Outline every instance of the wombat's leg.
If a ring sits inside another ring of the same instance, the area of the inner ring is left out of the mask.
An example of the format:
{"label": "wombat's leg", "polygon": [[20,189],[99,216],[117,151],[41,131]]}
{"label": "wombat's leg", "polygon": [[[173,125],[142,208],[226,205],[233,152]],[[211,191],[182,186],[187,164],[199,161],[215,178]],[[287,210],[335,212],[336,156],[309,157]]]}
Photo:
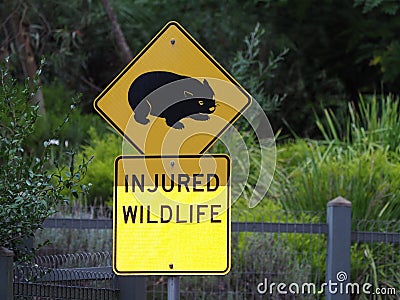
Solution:
{"label": "wombat's leg", "polygon": [[209,116],[208,115],[200,114],[192,114],[194,115],[190,115],[189,117],[195,120],[202,121],[204,121],[209,120]]}
{"label": "wombat's leg", "polygon": [[151,107],[147,100],[143,99],[138,105],[135,110],[134,113],[134,117],[137,122],[141,124],[145,124],[149,123],[150,120],[146,117],[149,115],[151,108]]}
{"label": "wombat's leg", "polygon": [[171,118],[166,118],[166,122],[169,127],[172,127],[176,129],[182,129],[184,128],[184,124],[179,121],[179,119]]}
{"label": "wombat's leg", "polygon": [[183,129],[184,128],[184,124],[180,122],[176,122],[172,127],[176,129]]}

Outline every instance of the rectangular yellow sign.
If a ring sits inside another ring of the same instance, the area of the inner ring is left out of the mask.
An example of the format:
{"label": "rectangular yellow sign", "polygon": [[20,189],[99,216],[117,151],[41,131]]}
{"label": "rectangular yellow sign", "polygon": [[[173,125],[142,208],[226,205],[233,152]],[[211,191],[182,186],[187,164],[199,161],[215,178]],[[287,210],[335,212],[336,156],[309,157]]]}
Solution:
{"label": "rectangular yellow sign", "polygon": [[230,158],[225,155],[171,155],[167,156],[121,156],[116,159],[115,166],[113,240],[113,271],[120,275],[131,275],[172,274],[176,275],[213,274],[227,274],[230,269],[230,239],[231,233],[230,210]]}

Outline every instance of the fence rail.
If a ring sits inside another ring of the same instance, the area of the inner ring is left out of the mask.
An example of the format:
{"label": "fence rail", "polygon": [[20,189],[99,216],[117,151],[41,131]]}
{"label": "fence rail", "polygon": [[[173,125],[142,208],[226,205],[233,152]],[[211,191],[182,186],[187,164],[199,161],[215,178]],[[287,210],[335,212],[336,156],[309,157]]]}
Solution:
{"label": "fence rail", "polygon": [[[314,234],[328,234],[328,224],[322,223],[306,223],[302,224],[296,223],[257,222],[232,222],[232,232],[258,232],[291,233]],[[113,228],[111,219],[92,219],[50,218],[43,223],[43,228],[95,229],[111,229]],[[351,242],[368,243],[382,242],[387,243],[400,244],[400,236],[398,232],[359,231],[351,231]]]}

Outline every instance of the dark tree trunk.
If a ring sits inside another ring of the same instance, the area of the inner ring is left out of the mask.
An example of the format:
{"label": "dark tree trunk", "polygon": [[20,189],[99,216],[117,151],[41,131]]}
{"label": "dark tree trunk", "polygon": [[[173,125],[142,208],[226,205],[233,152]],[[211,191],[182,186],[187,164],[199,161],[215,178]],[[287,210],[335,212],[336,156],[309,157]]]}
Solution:
{"label": "dark tree trunk", "polygon": [[121,54],[122,58],[126,64],[130,62],[132,59],[132,53],[130,48],[128,45],[121,29],[118,22],[117,17],[109,1],[110,0],[102,0],[102,3],[105,10],[111,23],[112,28],[115,39],[118,46],[121,50]]}
{"label": "dark tree trunk", "polygon": [[[14,12],[10,20],[15,39],[15,43],[25,76],[29,77],[29,84],[32,91],[34,87],[34,78],[38,69],[35,59],[33,50],[30,44],[29,29],[29,25],[18,12]],[[39,114],[45,115],[45,106],[42,92],[40,86],[40,81],[39,78],[37,83],[39,87],[35,95],[32,100],[35,104],[39,105]]]}

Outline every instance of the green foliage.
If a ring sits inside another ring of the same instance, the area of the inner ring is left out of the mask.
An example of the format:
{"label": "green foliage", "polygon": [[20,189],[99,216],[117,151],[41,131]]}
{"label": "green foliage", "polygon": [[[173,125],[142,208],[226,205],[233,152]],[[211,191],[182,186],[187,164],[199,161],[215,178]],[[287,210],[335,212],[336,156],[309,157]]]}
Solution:
{"label": "green foliage", "polygon": [[[373,286],[383,288],[394,288],[398,290],[400,285],[398,268],[399,268],[398,260],[399,248],[397,244],[381,242],[382,243],[353,243],[351,250],[351,277],[353,281],[361,284],[370,282]],[[359,220],[353,228],[353,230],[364,232],[366,231],[392,233],[399,232],[400,228],[400,223],[398,220],[388,221],[377,221],[369,219]],[[383,297],[377,297],[373,299],[398,299],[398,295],[386,295]],[[371,299],[366,295],[360,295],[359,299]]]}
{"label": "green foliage", "polygon": [[[111,29],[111,25],[100,1],[79,1],[75,0],[67,2],[59,0],[46,1],[32,0],[24,2],[22,7],[18,1],[12,4],[12,9],[26,9],[26,14],[31,26],[31,41],[36,57],[44,56],[48,58],[49,64],[44,76],[51,82],[55,77],[72,89],[85,93],[84,101],[94,98],[101,88],[108,84],[125,65],[119,55],[119,50]],[[221,63],[227,64],[240,44],[245,34],[250,32],[256,21],[255,15],[243,14],[239,7],[255,11],[254,5],[250,3],[227,2],[216,3],[209,0],[200,2],[176,0],[173,4],[169,1],[137,1],[122,0],[118,1],[110,1],[118,18],[119,24],[134,55],[138,53],[169,20],[176,20],[182,23],[209,51],[215,55]],[[0,39],[8,42],[7,35],[11,36],[11,32],[0,31]],[[8,17],[10,10],[0,10],[0,16]],[[6,47],[13,48],[6,44]]]}
{"label": "green foliage", "polygon": [[[302,256],[289,240],[289,236],[284,234],[276,235],[278,234],[258,233],[240,233],[234,235],[232,239],[232,255],[233,263],[231,271],[232,275],[228,277],[232,283],[235,282],[235,275],[240,275],[242,273],[247,273],[246,282],[250,287],[256,287],[260,280],[259,273],[268,278],[269,282],[309,282],[312,277],[312,267],[309,260]],[[257,273],[253,276],[249,275],[253,272]],[[251,257],[251,262],[248,261]]]}
{"label": "green foliage", "polygon": [[360,95],[360,99],[358,105],[348,103],[348,114],[346,120],[339,120],[335,115],[332,110],[324,110],[325,120],[318,120],[317,125],[326,141],[347,147],[355,151],[359,150],[363,152],[379,149],[386,151],[390,153],[400,154],[400,115],[399,98],[391,95],[378,97],[375,95],[371,97],[364,97]]}
{"label": "green foliage", "polygon": [[[317,125],[324,139],[320,140],[299,139],[280,145],[278,151],[278,167],[281,171],[276,178],[280,188],[276,197],[285,209],[305,211],[320,211],[324,217],[327,202],[338,196],[342,196],[352,201],[352,212],[353,228],[361,220],[366,220],[364,228],[356,228],[361,231],[390,231],[394,232],[398,231],[399,199],[400,172],[399,140],[400,134],[399,99],[390,95],[385,97],[360,97],[358,104],[349,103],[347,112],[339,116],[329,109],[324,110],[324,119],[318,118]],[[382,287],[398,287],[397,265],[395,261],[397,246],[389,244],[378,244],[353,244],[351,248],[351,279],[361,284],[367,282]],[[313,258],[308,262],[315,270],[323,270],[324,266],[320,264],[325,250],[325,245],[321,240],[312,243],[311,251],[322,253],[319,262]],[[391,220],[390,224],[397,224],[396,228],[385,226],[384,223],[371,220]],[[307,239],[298,244],[298,237],[294,236],[292,242],[294,246],[299,244],[307,246]]]}
{"label": "green foliage", "polygon": [[383,12],[389,15],[395,15],[399,9],[400,7],[400,3],[397,2],[392,0],[354,0],[354,6],[358,6],[362,7],[362,12],[364,13],[368,13],[378,8]]}
{"label": "green foliage", "polygon": [[35,123],[34,130],[27,138],[26,143],[32,152],[38,153],[42,150],[44,141],[54,139],[54,133],[52,128],[57,128],[56,133],[59,137],[58,143],[60,148],[77,149],[89,139],[88,131],[91,126],[96,127],[98,132],[106,132],[107,125],[98,115],[90,114],[84,114],[79,107],[79,97],[74,96],[74,94],[59,83],[52,83],[54,84],[45,85],[41,87],[44,96],[46,109],[46,115],[39,116]]}
{"label": "green foliage", "polygon": [[389,0],[335,0],[312,1],[260,1],[265,8],[261,14],[272,38],[270,39],[271,47],[286,47],[290,50],[273,82],[273,92],[287,95],[283,109],[272,117],[273,122],[278,126],[286,125],[284,120],[301,136],[318,137],[319,131],[315,128],[314,109],[320,114],[319,107],[341,109],[346,111],[346,100],[357,101],[359,91],[367,94],[382,90],[398,94],[399,64],[397,45],[400,39],[396,33],[400,30],[398,2]]}
{"label": "green foliage", "polygon": [[45,219],[54,213],[56,204],[63,200],[62,192],[65,188],[77,196],[79,192],[86,190],[86,186],[80,184],[87,170],[87,161],[83,161],[80,165],[76,166],[73,153],[67,153],[71,159],[68,166],[59,165],[54,172],[49,171],[51,163],[49,150],[52,146],[49,142],[40,156],[28,154],[24,146],[26,138],[32,134],[37,117],[38,107],[31,105],[29,100],[33,97],[35,91],[31,92],[27,80],[21,89],[4,64],[1,67],[0,114],[0,161],[1,165],[0,174],[0,245],[14,249],[15,245],[21,243],[25,237],[32,236],[41,225]]}
{"label": "green foliage", "polygon": [[[397,259],[398,255],[398,246],[390,243],[374,243],[372,244],[366,243],[354,244],[351,249],[351,260],[352,264],[351,266],[353,282],[357,282],[361,285],[365,283],[370,283],[375,287],[386,288],[393,288],[398,290],[399,286],[398,263]],[[373,299],[398,299],[398,295],[386,295],[384,296],[378,296]],[[358,299],[371,299],[366,295],[359,295]]]}
{"label": "green foliage", "polygon": [[397,81],[400,77],[400,72],[398,67],[400,63],[400,41],[396,40],[392,40],[387,47],[380,49],[376,50],[373,57],[370,62],[370,66],[378,66],[382,74],[382,79],[384,82],[388,82],[395,85]]}
{"label": "green foliage", "polygon": [[[369,59],[370,68],[374,68],[380,72],[379,76],[385,85],[385,89],[394,92],[398,93],[399,91],[397,83],[400,77],[399,67],[400,61],[400,41],[398,36],[395,32],[399,29],[398,17],[400,12],[400,4],[398,1],[386,0],[354,0],[354,6],[358,8],[362,8],[362,13],[365,20],[362,24],[358,25],[360,29],[363,29],[363,35],[369,39],[365,41],[365,47],[369,53],[364,57]],[[370,29],[370,32],[365,30]]]}
{"label": "green foliage", "polygon": [[86,176],[83,182],[86,184],[91,184],[91,188],[89,192],[88,199],[89,204],[106,204],[111,205],[113,192],[114,178],[114,160],[118,155],[135,153],[134,151],[130,146],[123,142],[123,140],[120,136],[113,132],[109,132],[101,134],[93,127],[91,127],[88,132],[90,144],[83,146],[79,156],[84,158],[93,157],[93,160]]}
{"label": "green foliage", "polygon": [[[235,222],[278,222],[281,217],[286,214],[283,210],[282,205],[278,202],[267,199],[265,199],[262,201],[254,208],[249,209],[247,199],[241,196],[236,202],[232,204],[232,220]],[[268,214],[264,213],[268,211]]]}
{"label": "green foliage", "polygon": [[288,52],[288,49],[283,50],[280,54],[276,55],[271,51],[268,60],[267,65],[262,61],[260,59],[261,42],[265,32],[265,31],[258,22],[253,31],[249,35],[245,37],[244,41],[246,48],[243,50],[237,52],[231,63],[231,70],[232,74],[239,83],[245,87],[256,101],[258,101],[266,113],[271,113],[277,111],[284,97],[277,94],[271,95],[265,90],[267,79],[271,79],[274,78],[274,72],[278,69],[279,65],[284,59]]}
{"label": "green foliage", "polygon": [[247,207],[253,207],[257,205],[259,201],[263,199],[269,189],[273,195],[277,186],[272,182],[272,187],[271,185],[272,178],[274,174],[275,160],[275,149],[274,145],[265,145],[261,144],[257,141],[253,132],[242,132],[242,135],[230,129],[224,136],[222,141],[217,142],[212,149],[212,153],[229,153],[232,163],[232,175],[231,179],[232,191],[232,201],[245,199],[247,202]]}
{"label": "green foliage", "polygon": [[60,254],[68,254],[86,251],[84,252],[95,251],[112,251],[112,235],[109,229],[44,229],[36,232],[35,237],[35,243],[38,245],[44,244],[48,241],[51,241],[39,250],[39,255]]}
{"label": "green foliage", "polygon": [[327,202],[340,195],[352,201],[353,207],[353,214],[356,218],[389,219],[397,218],[399,212],[399,192],[397,187],[400,182],[399,170],[400,164],[393,164],[388,161],[385,153],[379,150],[374,152],[358,153],[350,152],[343,149],[334,149],[332,145],[322,146],[312,142],[304,147],[300,156],[306,157],[302,163],[289,174],[287,178],[281,178],[283,187],[281,197],[282,203],[286,208],[308,210],[318,210],[323,211],[326,207]]}
{"label": "green foliage", "polygon": [[[262,79],[252,88],[253,82],[241,79],[238,73],[238,80],[260,100],[267,111],[272,111],[285,95],[285,109],[270,115],[276,128],[285,127],[287,123],[301,136],[316,136],[320,134],[315,127],[313,109],[318,109],[321,102],[324,108],[332,107],[346,109],[345,99],[356,101],[359,91],[371,93],[382,88],[387,92],[399,93],[398,81],[400,76],[399,39],[400,24],[398,20],[400,3],[389,0],[349,0],[273,1],[238,1],[218,2],[207,0],[202,2],[177,0],[139,1],[120,0],[111,2],[125,37],[134,54],[138,53],[166,22],[174,19],[180,22],[222,65],[228,66],[247,56],[249,65],[231,69],[240,73],[243,67]],[[44,75],[49,83],[56,78],[69,88],[85,93],[83,99],[86,110],[101,88],[107,85],[125,65],[119,55],[110,24],[100,1],[48,1],[33,0],[29,1],[7,1],[10,7],[0,3],[0,17],[7,21],[12,9],[23,12],[30,24],[30,41],[37,59],[42,55],[48,56],[49,64]],[[243,52],[243,58],[234,54],[240,49],[243,38],[258,22],[257,33],[247,39],[249,46],[257,41],[258,52]],[[13,52],[12,30],[5,25],[0,32],[1,48]],[[274,77],[270,77],[270,66],[275,66],[279,62],[279,68],[273,69]],[[282,61],[281,49],[291,49],[284,56]],[[21,68],[15,68],[21,73]]]}

